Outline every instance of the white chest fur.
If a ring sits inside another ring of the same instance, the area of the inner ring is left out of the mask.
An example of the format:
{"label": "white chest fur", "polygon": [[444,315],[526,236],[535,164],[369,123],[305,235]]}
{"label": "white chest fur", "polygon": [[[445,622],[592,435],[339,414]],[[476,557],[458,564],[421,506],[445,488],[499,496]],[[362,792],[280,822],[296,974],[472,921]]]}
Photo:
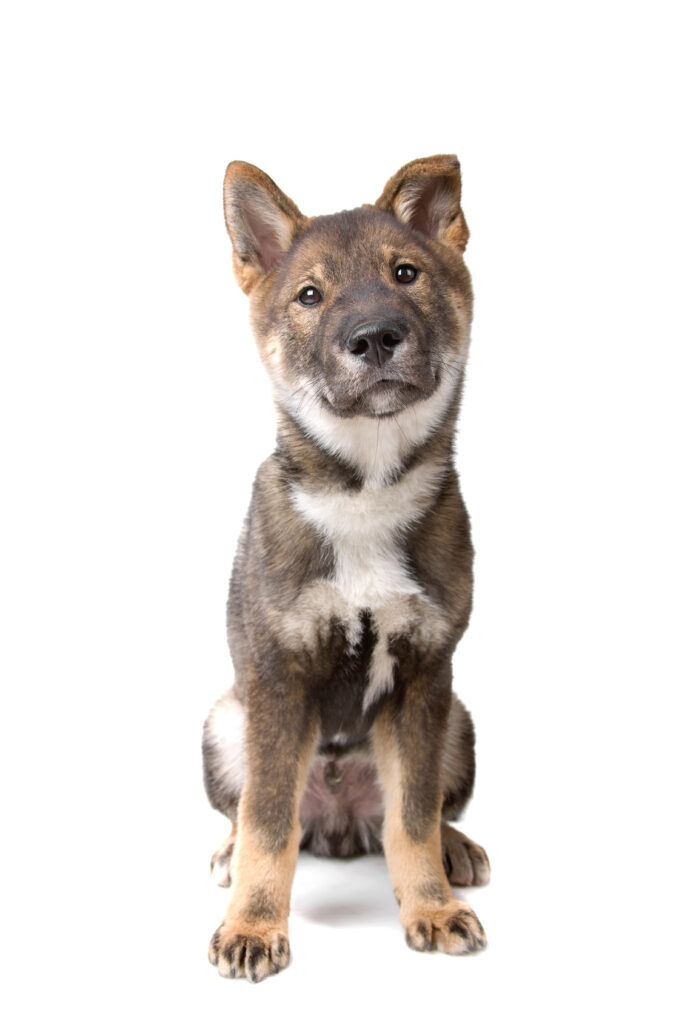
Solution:
{"label": "white chest fur", "polygon": [[442,421],[450,405],[463,365],[462,357],[455,357],[446,364],[443,379],[434,393],[427,399],[415,403],[394,416],[383,419],[363,416],[340,418],[321,406],[313,383],[304,380],[294,399],[286,393],[278,392],[279,398],[292,415],[299,421],[306,433],[327,451],[341,458],[344,462],[360,471],[368,488],[385,484],[411,451],[425,441]]}
{"label": "white chest fur", "polygon": [[331,583],[338,596],[340,608],[334,610],[348,625],[350,643],[358,642],[360,634],[360,612],[365,609],[371,611],[377,638],[372,657],[363,705],[365,710],[383,693],[389,691],[393,685],[394,659],[388,650],[389,635],[405,628],[414,612],[415,600],[425,599],[417,582],[409,572],[401,542],[406,533],[429,509],[446,470],[445,464],[434,462],[417,465],[392,485],[367,484],[359,491],[330,490],[310,492],[298,487],[291,489],[295,506],[304,519],[316,528],[334,548],[335,570]]}

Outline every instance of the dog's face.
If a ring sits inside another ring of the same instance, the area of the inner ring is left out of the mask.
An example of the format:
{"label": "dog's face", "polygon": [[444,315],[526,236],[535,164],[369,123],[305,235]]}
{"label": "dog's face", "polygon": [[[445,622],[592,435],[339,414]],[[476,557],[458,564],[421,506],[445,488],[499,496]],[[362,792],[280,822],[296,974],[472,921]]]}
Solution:
{"label": "dog's face", "polygon": [[234,250],[234,268],[240,286],[250,295],[252,323],[260,354],[271,376],[277,398],[295,417],[304,404],[336,418],[392,416],[439,393],[452,394],[459,380],[467,353],[472,307],[470,280],[462,256],[469,234],[459,205],[460,187],[459,165],[455,157],[435,157],[410,163],[390,179],[376,205],[308,220],[260,169],[238,162],[229,165],[225,181],[225,215]]}

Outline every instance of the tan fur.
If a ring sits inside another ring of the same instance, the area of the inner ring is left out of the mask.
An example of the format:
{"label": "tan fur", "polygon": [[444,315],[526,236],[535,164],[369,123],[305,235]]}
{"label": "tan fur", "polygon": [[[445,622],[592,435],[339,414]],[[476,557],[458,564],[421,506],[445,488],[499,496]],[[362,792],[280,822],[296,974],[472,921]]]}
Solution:
{"label": "tan fur", "polygon": [[[289,960],[288,929],[291,890],[301,837],[301,828],[297,813],[284,849],[272,853],[261,840],[258,815],[253,811],[249,787],[251,783],[247,772],[244,791],[241,799],[231,871],[232,877],[232,894],[224,919],[214,935],[208,955],[223,976],[245,976],[252,981],[258,981],[287,965]],[[293,805],[298,808],[317,740],[317,733],[312,733],[301,753]]]}
{"label": "tan fur", "polygon": [[434,816],[430,830],[423,841],[416,841],[409,835],[405,824],[404,801],[405,793],[400,753],[388,716],[382,715],[375,722],[372,735],[377,766],[385,800],[385,810],[383,843],[394,892],[400,907],[400,917],[409,946],[419,950],[437,948],[443,952],[455,954],[468,952],[486,946],[485,934],[476,916],[469,906],[453,897],[443,868],[440,812]]}

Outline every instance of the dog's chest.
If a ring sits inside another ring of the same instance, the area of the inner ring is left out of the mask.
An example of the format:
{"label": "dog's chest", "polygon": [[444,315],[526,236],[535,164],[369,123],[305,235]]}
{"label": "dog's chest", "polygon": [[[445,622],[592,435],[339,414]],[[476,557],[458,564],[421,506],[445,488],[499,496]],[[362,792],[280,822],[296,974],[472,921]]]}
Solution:
{"label": "dog's chest", "polygon": [[395,660],[389,649],[390,638],[408,631],[420,631],[424,619],[434,611],[410,569],[405,550],[405,538],[431,506],[443,474],[443,466],[427,463],[413,468],[395,484],[366,486],[358,491],[335,490],[313,491],[297,487],[291,489],[294,504],[300,514],[332,547],[334,554],[334,571],[330,580],[311,584],[302,595],[296,614],[319,635],[321,623],[335,621],[343,623],[350,648],[361,641],[363,619],[369,614],[375,641],[368,668],[363,700],[364,711],[393,686]]}

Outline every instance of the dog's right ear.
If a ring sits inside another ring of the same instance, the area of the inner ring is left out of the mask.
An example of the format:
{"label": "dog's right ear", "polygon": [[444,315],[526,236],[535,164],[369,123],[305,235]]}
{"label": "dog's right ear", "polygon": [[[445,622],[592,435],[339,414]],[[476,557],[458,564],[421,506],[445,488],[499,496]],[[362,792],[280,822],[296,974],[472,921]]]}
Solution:
{"label": "dog's right ear", "polygon": [[269,272],[290,246],[296,234],[307,221],[295,205],[263,171],[253,165],[235,160],[228,165],[224,181],[224,209],[226,225],[233,247],[233,263],[236,280],[247,295],[260,277]]}

